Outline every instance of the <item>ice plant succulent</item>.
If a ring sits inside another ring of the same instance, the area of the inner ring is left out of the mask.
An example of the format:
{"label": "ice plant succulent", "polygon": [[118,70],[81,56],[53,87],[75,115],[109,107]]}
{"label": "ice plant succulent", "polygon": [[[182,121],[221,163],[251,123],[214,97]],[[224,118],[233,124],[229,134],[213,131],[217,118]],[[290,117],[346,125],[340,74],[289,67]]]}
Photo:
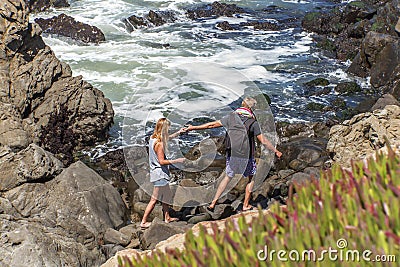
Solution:
{"label": "ice plant succulent", "polygon": [[[296,194],[290,193],[286,207],[273,206],[269,215],[261,214],[248,225],[242,216],[237,222],[228,220],[223,231],[214,226],[211,235],[203,226],[196,237],[191,230],[186,234],[185,247],[183,251],[174,250],[164,253],[157,251],[148,256],[133,258],[119,258],[119,266],[261,266],[281,266],[285,264],[299,266],[375,266],[380,264],[376,260],[377,255],[386,260],[385,266],[398,266],[400,259],[400,158],[389,148],[389,155],[376,154],[376,159],[371,159],[365,164],[361,162],[353,162],[351,171],[335,166],[330,170],[323,173],[321,178],[305,185],[294,185]],[[333,256],[328,254],[328,250],[336,251]],[[278,251],[283,251],[279,258]]]}

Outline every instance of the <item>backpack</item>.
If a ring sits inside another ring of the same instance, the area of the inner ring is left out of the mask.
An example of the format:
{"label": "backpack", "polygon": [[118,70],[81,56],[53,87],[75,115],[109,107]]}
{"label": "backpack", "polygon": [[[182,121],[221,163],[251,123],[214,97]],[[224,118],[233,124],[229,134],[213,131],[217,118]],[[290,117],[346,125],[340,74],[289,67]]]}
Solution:
{"label": "backpack", "polygon": [[233,112],[228,115],[227,121],[227,125],[224,125],[226,129],[225,145],[228,155],[243,158],[250,158],[252,154],[250,150],[251,148],[249,136],[249,132],[252,125],[256,120],[252,118],[247,118],[244,122],[236,112]]}

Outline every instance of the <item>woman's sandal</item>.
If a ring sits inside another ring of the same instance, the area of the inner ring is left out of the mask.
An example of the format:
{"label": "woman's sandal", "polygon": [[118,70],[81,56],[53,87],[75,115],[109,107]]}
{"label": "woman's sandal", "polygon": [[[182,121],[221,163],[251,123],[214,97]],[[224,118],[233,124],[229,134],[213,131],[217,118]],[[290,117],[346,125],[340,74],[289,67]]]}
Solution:
{"label": "woman's sandal", "polygon": [[151,222],[147,222],[144,224],[141,223],[140,226],[141,229],[144,230],[150,227],[151,226]]}

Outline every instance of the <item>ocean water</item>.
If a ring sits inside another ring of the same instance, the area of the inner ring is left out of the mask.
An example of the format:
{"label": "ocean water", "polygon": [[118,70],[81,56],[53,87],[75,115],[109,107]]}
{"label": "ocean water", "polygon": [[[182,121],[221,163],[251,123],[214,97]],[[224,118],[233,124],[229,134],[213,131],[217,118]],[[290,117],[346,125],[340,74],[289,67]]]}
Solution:
{"label": "ocean water", "polygon": [[[44,35],[44,40],[52,49],[58,58],[70,65],[74,76],[81,75],[94,86],[104,92],[105,96],[111,99],[116,114],[115,123],[110,131],[111,137],[108,143],[99,145],[89,153],[94,157],[122,146],[135,143],[141,144],[151,130],[154,123],[160,116],[169,116],[172,122],[172,128],[177,129],[186,123],[200,122],[218,118],[223,115],[227,108],[249,90],[258,90],[272,98],[270,107],[276,121],[302,122],[323,120],[336,114],[309,111],[304,108],[310,101],[328,105],[330,99],[337,97],[333,89],[336,83],[355,80],[364,87],[369,87],[368,81],[349,76],[345,71],[350,62],[338,62],[325,56],[314,47],[311,35],[301,29],[301,18],[306,12],[328,8],[334,4],[330,1],[282,0],[252,0],[222,1],[253,10],[267,9],[272,11],[244,14],[234,17],[221,17],[192,21],[185,16],[185,9],[212,2],[208,1],[186,0],[171,1],[163,0],[70,0],[72,6],[30,16],[32,21],[38,17],[48,18],[63,13],[72,16],[77,20],[100,28],[105,35],[106,41],[98,45],[82,45],[63,37]],[[144,28],[129,32],[122,20],[132,15],[140,16],[147,14],[149,10],[164,11],[173,11],[178,18],[175,22],[156,27]],[[233,31],[223,31],[214,26],[224,20],[234,24],[254,19],[261,19],[275,22],[290,18],[294,21],[289,28],[279,31],[260,31],[249,28]],[[331,94],[322,96],[307,96],[303,83],[311,80],[317,77],[323,77],[330,80]],[[186,138],[188,146],[199,140],[205,136],[193,134],[191,138]],[[361,100],[357,96],[346,100],[349,106],[355,105]]]}

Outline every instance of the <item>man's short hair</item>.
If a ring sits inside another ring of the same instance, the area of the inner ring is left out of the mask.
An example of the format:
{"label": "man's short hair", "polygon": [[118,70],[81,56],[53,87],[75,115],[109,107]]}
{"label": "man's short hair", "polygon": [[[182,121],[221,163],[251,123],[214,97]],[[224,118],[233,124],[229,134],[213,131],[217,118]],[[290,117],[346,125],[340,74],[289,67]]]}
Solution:
{"label": "man's short hair", "polygon": [[242,102],[242,107],[248,108],[250,109],[254,108],[254,107],[257,103],[257,102],[254,98],[250,97],[245,97]]}

